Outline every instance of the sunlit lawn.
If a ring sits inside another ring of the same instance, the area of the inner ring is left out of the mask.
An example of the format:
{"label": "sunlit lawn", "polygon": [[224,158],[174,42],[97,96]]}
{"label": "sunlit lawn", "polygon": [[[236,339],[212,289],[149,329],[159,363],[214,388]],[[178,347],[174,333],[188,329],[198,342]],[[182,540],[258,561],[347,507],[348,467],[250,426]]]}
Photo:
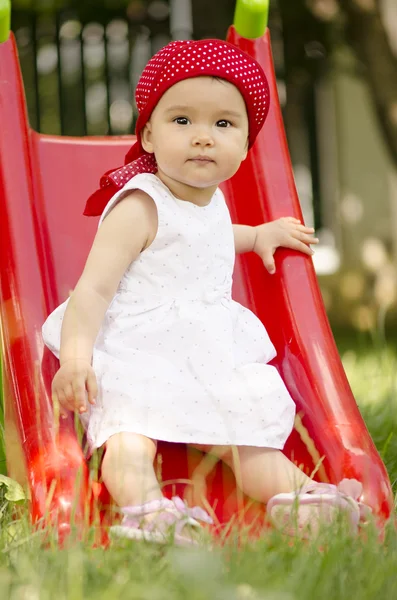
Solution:
{"label": "sunlit lawn", "polygon": [[[310,544],[284,538],[276,532],[268,532],[257,542],[238,545],[233,540],[222,549],[182,550],[170,547],[161,548],[139,543],[118,543],[105,550],[77,543],[62,551],[51,543],[44,546],[39,535],[33,535],[24,518],[12,524],[14,540],[9,535],[9,517],[4,517],[0,537],[0,598],[5,600],[92,599],[180,600],[256,600],[391,599],[397,597],[397,536],[393,530],[389,530],[384,543],[379,543],[375,532],[371,528],[367,533],[367,539],[351,539],[340,526],[323,533],[317,541]],[[397,352],[383,344],[366,346],[356,351],[349,350],[341,343],[341,351],[348,376],[369,429],[386,464],[393,484],[397,488]]]}

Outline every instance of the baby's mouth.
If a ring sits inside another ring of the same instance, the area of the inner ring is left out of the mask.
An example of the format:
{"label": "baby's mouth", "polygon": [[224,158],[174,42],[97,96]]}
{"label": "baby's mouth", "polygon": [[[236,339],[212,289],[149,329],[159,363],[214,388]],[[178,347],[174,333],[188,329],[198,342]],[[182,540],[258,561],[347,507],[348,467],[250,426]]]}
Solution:
{"label": "baby's mouth", "polygon": [[214,160],[207,156],[199,155],[195,157],[192,157],[189,161],[204,163],[211,163],[215,162]]}

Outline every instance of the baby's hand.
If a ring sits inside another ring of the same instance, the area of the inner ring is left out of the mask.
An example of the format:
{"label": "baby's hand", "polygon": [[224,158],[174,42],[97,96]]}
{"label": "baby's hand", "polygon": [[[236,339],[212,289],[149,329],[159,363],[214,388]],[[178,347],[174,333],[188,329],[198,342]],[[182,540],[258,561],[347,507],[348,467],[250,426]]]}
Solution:
{"label": "baby's hand", "polygon": [[67,417],[67,410],[79,412],[81,414],[87,411],[87,401],[94,406],[97,393],[97,385],[95,373],[89,361],[82,359],[71,359],[64,362],[56,374],[52,382],[52,396],[54,404],[58,402],[60,406],[61,417]]}
{"label": "baby's hand", "polygon": [[253,250],[261,257],[265,266],[269,273],[273,274],[276,270],[273,256],[277,248],[281,246],[297,250],[309,255],[314,254],[309,244],[317,244],[319,240],[313,236],[314,229],[302,225],[300,221],[292,217],[285,217],[256,227],[256,238]]}

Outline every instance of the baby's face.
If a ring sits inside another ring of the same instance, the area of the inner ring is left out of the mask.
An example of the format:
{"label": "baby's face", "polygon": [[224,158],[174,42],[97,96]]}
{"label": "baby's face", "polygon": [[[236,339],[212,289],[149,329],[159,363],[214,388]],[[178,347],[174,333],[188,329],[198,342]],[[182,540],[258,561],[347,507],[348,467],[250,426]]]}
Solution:
{"label": "baby's face", "polygon": [[142,134],[142,144],[147,152],[154,152],[160,173],[164,174],[169,179],[193,188],[210,188],[230,178],[238,169],[247,154],[248,142],[248,119],[244,100],[237,88],[230,83],[205,76],[184,80],[174,85],[162,96]]}

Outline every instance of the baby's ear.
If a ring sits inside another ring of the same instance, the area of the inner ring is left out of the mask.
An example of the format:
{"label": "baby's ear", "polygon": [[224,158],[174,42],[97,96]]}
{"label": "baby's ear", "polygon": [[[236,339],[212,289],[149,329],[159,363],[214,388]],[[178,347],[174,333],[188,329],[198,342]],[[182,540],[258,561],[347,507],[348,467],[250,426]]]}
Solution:
{"label": "baby's ear", "polygon": [[140,135],[141,135],[141,143],[144,150],[149,153],[153,153],[154,151],[152,141],[152,130],[150,121],[148,121],[145,125]]}

